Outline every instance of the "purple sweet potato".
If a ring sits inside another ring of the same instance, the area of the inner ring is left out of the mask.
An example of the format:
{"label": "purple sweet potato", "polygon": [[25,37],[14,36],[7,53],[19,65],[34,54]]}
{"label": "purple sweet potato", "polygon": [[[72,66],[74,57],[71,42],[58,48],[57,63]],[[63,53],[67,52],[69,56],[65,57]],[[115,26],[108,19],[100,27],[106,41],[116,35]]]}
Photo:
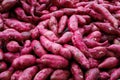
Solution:
{"label": "purple sweet potato", "polygon": [[24,79],[28,80],[32,80],[33,78],[36,74],[38,70],[39,69],[35,66],[31,66],[33,67],[29,67],[25,69],[19,77],[18,80],[26,80]]}
{"label": "purple sweet potato", "polygon": [[23,55],[19,57],[14,59],[12,64],[12,68],[13,67],[16,69],[25,69],[27,67],[34,65],[36,61],[36,58],[32,55]]}
{"label": "purple sweet potato", "polygon": [[107,80],[111,77],[110,76],[107,72],[100,72],[100,76],[99,79],[102,80]]}
{"label": "purple sweet potato", "polygon": [[7,64],[5,62],[1,61],[0,64],[0,72],[2,72],[6,70],[7,70]]}
{"label": "purple sweet potato", "polygon": [[71,66],[71,72],[73,76],[74,80],[84,80],[84,78],[82,70],[79,65],[73,62]]}
{"label": "purple sweet potato", "polygon": [[68,42],[72,39],[73,33],[71,32],[66,32],[55,42],[59,43],[64,44]]}
{"label": "purple sweet potato", "polygon": [[90,68],[93,68],[98,67],[99,64],[97,60],[93,58],[89,58],[88,61],[89,59]]}
{"label": "purple sweet potato", "polygon": [[71,59],[72,57],[72,55],[69,49],[65,48],[61,48],[60,51],[60,53],[59,54],[65,58],[67,59]]}
{"label": "purple sweet potato", "polygon": [[52,74],[50,78],[50,80],[67,80],[70,74],[69,71],[60,69],[56,69],[58,70],[55,70]]}
{"label": "purple sweet potato", "polygon": [[18,80],[21,75],[23,71],[22,70],[18,70],[14,72],[11,77],[11,80]]}
{"label": "purple sweet potato", "polygon": [[95,47],[91,49],[89,49],[89,51],[93,58],[98,59],[102,58],[107,54],[107,50],[106,47],[105,47],[97,46],[99,47]]}
{"label": "purple sweet potato", "polygon": [[2,49],[0,49],[0,60],[3,60],[4,56]]}
{"label": "purple sweet potato", "polygon": [[51,31],[53,31],[56,35],[58,32],[58,26],[57,19],[53,16],[51,16],[49,22],[49,24],[48,24]]}
{"label": "purple sweet potato", "polygon": [[119,68],[115,70],[111,73],[110,77],[110,80],[117,80],[120,76],[120,68]]}
{"label": "purple sweet potato", "polygon": [[10,41],[6,46],[6,47],[9,52],[18,52],[20,49],[21,48],[19,44],[17,43],[19,42],[14,41]]}
{"label": "purple sweet potato", "polygon": [[85,75],[85,80],[97,80],[99,78],[100,74],[100,72],[98,68],[93,68],[89,70],[88,70]]}
{"label": "purple sweet potato", "polygon": [[33,49],[35,54],[40,57],[45,54],[47,54],[47,52],[45,50],[42,46],[40,42],[41,41],[33,40],[31,44],[32,48]]}
{"label": "purple sweet potato", "polygon": [[116,57],[108,57],[110,58],[106,58],[102,63],[100,63],[98,67],[102,69],[111,69],[117,66],[119,61]]}
{"label": "purple sweet potato", "polygon": [[74,32],[74,31],[78,30],[78,20],[76,16],[77,15],[73,15],[69,18],[68,23],[68,28],[69,30]]}
{"label": "purple sweet potato", "polygon": [[90,68],[89,61],[88,60],[82,52],[77,48],[73,46],[69,45],[65,44],[67,45],[63,45],[70,50],[73,56],[73,57],[83,68],[88,69]]}
{"label": "purple sweet potato", "polygon": [[13,73],[14,70],[11,66],[9,69],[5,71],[0,73],[0,80],[10,80],[11,76]]}
{"label": "purple sweet potato", "polygon": [[62,47],[60,44],[53,42],[52,42],[45,37],[43,36],[41,36],[40,39],[40,41],[43,46],[44,47],[49,51],[53,53],[54,54],[59,54],[59,52]]}
{"label": "purple sweet potato", "polygon": [[40,59],[37,60],[38,63],[43,64],[49,67],[57,69],[60,68],[64,68],[68,67],[68,60],[65,59],[65,58],[58,55],[48,54],[43,55]]}
{"label": "purple sweet potato", "polygon": [[58,26],[59,24],[58,33],[62,33],[65,28],[67,24],[68,18],[66,15],[63,15],[60,19],[59,23]]}
{"label": "purple sweet potato", "polygon": [[53,71],[53,69],[51,68],[45,68],[41,70],[35,75],[34,80],[45,80],[50,76]]}

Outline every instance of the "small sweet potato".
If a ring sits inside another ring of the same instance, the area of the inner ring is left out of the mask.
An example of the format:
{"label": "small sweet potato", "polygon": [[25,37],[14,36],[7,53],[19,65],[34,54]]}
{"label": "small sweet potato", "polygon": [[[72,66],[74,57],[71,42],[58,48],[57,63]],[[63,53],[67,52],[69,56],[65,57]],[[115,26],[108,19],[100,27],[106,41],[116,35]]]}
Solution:
{"label": "small sweet potato", "polygon": [[58,26],[59,24],[58,33],[62,33],[65,28],[67,24],[68,18],[66,15],[63,15],[60,19],[59,23]]}
{"label": "small sweet potato", "polygon": [[118,60],[116,57],[110,57],[106,58],[102,63],[100,63],[98,67],[104,69],[111,69],[117,66],[119,61]]}
{"label": "small sweet potato", "polygon": [[50,80],[67,80],[70,74],[69,71],[65,70],[58,69],[56,70],[52,73],[52,74],[50,78]]}
{"label": "small sweet potato", "polygon": [[44,47],[49,51],[53,53],[54,54],[59,54],[59,52],[62,47],[60,44],[53,42],[52,42],[43,36],[41,36],[40,39],[40,41],[43,46]]}
{"label": "small sweet potato", "polygon": [[33,67],[29,67],[25,69],[19,77],[18,80],[26,80],[24,79],[28,80],[32,80],[36,73],[37,73],[38,69],[36,66],[31,66]]}
{"label": "small sweet potato", "polygon": [[20,56],[20,54],[18,53],[14,53],[16,54],[9,52],[5,53],[4,54],[4,60],[9,63],[12,63],[14,59]]}
{"label": "small sweet potato", "polygon": [[60,51],[60,53],[59,54],[65,58],[67,59],[71,59],[72,57],[72,55],[69,49],[65,48],[61,48]]}
{"label": "small sweet potato", "polygon": [[120,68],[119,68],[115,70],[111,73],[110,78],[110,80],[117,80],[119,78],[120,74]]}
{"label": "small sweet potato", "polygon": [[32,55],[23,55],[19,57],[14,59],[12,64],[12,68],[13,67],[16,69],[25,69],[27,67],[34,65],[36,61],[36,58]]}
{"label": "small sweet potato", "polygon": [[71,32],[66,32],[55,42],[62,44],[64,44],[68,42],[72,39],[73,33]]}
{"label": "small sweet potato", "polygon": [[78,23],[81,25],[85,25],[86,24],[86,20],[80,15],[76,15],[77,19],[78,19]]}
{"label": "small sweet potato", "polygon": [[40,34],[38,28],[33,28],[35,29],[30,30],[31,36],[34,40],[35,39],[39,38]]}
{"label": "small sweet potato", "polygon": [[78,30],[78,20],[76,16],[77,15],[73,15],[69,18],[68,23],[68,28],[69,30],[74,32],[74,31]]}
{"label": "small sweet potato", "polygon": [[106,47],[105,47],[97,46],[99,47],[95,47],[91,49],[89,49],[89,51],[93,58],[98,59],[102,58],[107,54],[107,50]]}
{"label": "small sweet potato", "polygon": [[107,80],[111,77],[110,76],[107,72],[100,72],[100,76],[99,79],[102,80]]}
{"label": "small sweet potato", "polygon": [[73,46],[69,45],[65,44],[67,45],[63,45],[70,50],[73,56],[73,57],[83,68],[88,69],[90,68],[89,61],[88,60],[82,52],[77,48]]}
{"label": "small sweet potato", "polygon": [[0,60],[3,60],[4,56],[2,49],[0,49]]}
{"label": "small sweet potato", "polygon": [[47,66],[53,68],[57,69],[60,68],[64,68],[68,67],[68,60],[67,60],[64,58],[58,55],[48,54],[43,55],[40,59],[37,60],[38,64],[39,63]]}
{"label": "small sweet potato", "polygon": [[51,16],[48,24],[51,31],[53,31],[56,35],[58,32],[58,26],[57,19],[53,16]]}
{"label": "small sweet potato", "polygon": [[100,72],[98,68],[93,68],[89,70],[88,70],[85,75],[85,80],[97,80],[99,78],[100,74]]}
{"label": "small sweet potato", "polygon": [[57,41],[58,39],[58,38],[55,34],[55,33],[49,30],[43,28],[39,28],[39,30],[40,34],[41,34],[47,38],[51,41]]}
{"label": "small sweet potato", "polygon": [[1,61],[0,64],[0,72],[2,72],[6,70],[7,70],[7,64],[5,62]]}
{"label": "small sweet potato", "polygon": [[81,30],[76,30],[78,31],[75,31],[72,37],[72,41],[75,46],[82,52],[83,52],[83,53],[86,57],[90,57],[92,55],[90,55],[87,47],[83,40],[83,36],[81,32],[79,31]]}
{"label": "small sweet potato", "polygon": [[99,64],[97,60],[93,58],[89,58],[88,61],[89,59],[90,68],[93,68],[98,67]]}
{"label": "small sweet potato", "polygon": [[37,56],[41,57],[43,55],[48,53],[44,50],[44,49],[39,41],[35,40],[33,40],[31,44],[31,46]]}
{"label": "small sweet potato", "polygon": [[11,76],[14,71],[14,70],[11,66],[9,69],[5,71],[0,73],[0,80],[10,80]]}
{"label": "small sweet potato", "polygon": [[9,41],[11,42],[7,43],[6,47],[9,52],[18,52],[19,51],[21,47],[18,42],[14,41]]}
{"label": "small sweet potato", "polygon": [[67,15],[72,15],[76,13],[77,13],[77,9],[75,8],[63,8],[62,11]]}
{"label": "small sweet potato", "polygon": [[76,80],[84,80],[84,78],[82,70],[79,65],[73,62],[71,66],[71,72],[73,76],[73,79]]}
{"label": "small sweet potato", "polygon": [[53,69],[51,68],[45,68],[41,70],[35,75],[34,80],[45,80],[50,76],[53,71]]}
{"label": "small sweet potato", "polygon": [[23,71],[19,70],[15,71],[11,76],[11,80],[18,80],[21,75]]}

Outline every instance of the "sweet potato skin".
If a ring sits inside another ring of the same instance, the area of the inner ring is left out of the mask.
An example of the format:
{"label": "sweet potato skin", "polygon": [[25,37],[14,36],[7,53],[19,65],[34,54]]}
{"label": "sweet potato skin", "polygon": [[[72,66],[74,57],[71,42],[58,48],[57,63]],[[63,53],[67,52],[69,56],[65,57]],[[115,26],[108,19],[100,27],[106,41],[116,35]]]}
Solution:
{"label": "sweet potato skin", "polygon": [[31,46],[37,56],[41,57],[42,55],[47,54],[47,53],[42,46],[40,42],[41,41],[33,40],[31,44]]}
{"label": "sweet potato skin", "polygon": [[41,64],[45,65],[49,67],[57,69],[61,68],[65,68],[68,67],[68,60],[65,59],[65,58],[58,55],[48,54],[43,55],[40,59],[39,58],[37,62]]}
{"label": "sweet potato skin", "polygon": [[71,71],[74,78],[74,80],[84,80],[83,74],[82,70],[79,65],[74,62],[73,62],[71,66]]}
{"label": "sweet potato skin", "polygon": [[4,72],[3,71],[7,70],[8,67],[6,63],[2,61],[0,63],[0,72]]}
{"label": "sweet potato skin", "polygon": [[35,66],[31,66],[33,67],[29,67],[25,69],[19,77],[18,80],[26,80],[24,79],[29,80],[33,79],[33,78],[37,72],[38,70],[39,69]]}
{"label": "sweet potato skin", "polygon": [[50,80],[67,80],[70,74],[69,75],[69,71],[65,70],[63,70],[57,69],[59,70],[55,70],[52,74],[50,78]]}
{"label": "sweet potato skin", "polygon": [[18,80],[22,73],[22,70],[18,70],[14,72],[11,77],[11,80]]}
{"label": "sweet potato skin", "polygon": [[30,54],[26,55],[23,55],[19,57],[14,59],[12,63],[12,67],[14,67],[16,69],[25,69],[25,68],[35,64],[36,60],[36,58],[32,55],[28,55]]}
{"label": "sweet potato skin", "polygon": [[54,70],[50,68],[45,68],[41,70],[35,75],[34,80],[46,80]]}

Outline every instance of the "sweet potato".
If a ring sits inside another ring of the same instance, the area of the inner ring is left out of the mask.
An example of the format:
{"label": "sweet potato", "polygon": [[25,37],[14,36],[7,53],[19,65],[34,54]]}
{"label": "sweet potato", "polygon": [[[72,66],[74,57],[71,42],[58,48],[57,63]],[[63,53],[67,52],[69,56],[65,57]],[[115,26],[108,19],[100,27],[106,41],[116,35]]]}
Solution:
{"label": "sweet potato", "polygon": [[4,53],[4,59],[2,59],[9,63],[12,63],[14,59],[20,56],[20,54],[18,53],[14,53],[16,54],[10,52]]}
{"label": "sweet potato", "polygon": [[100,76],[99,79],[101,80],[105,80],[109,79],[110,75],[106,72],[100,72]]}
{"label": "sweet potato", "polygon": [[51,68],[45,68],[41,70],[35,75],[34,80],[46,80],[50,75],[53,71],[53,69]]}
{"label": "sweet potato", "polygon": [[31,44],[31,46],[37,56],[41,57],[42,55],[47,54],[47,53],[43,47],[42,46],[40,42],[36,40],[33,40]]}
{"label": "sweet potato", "polygon": [[38,64],[39,63],[47,66],[53,68],[57,69],[60,68],[64,68],[68,67],[68,60],[67,60],[64,58],[58,55],[48,54],[43,55],[40,59],[37,60]]}
{"label": "sweet potato", "polygon": [[106,41],[102,43],[96,41],[91,39],[84,39],[84,43],[88,46],[87,47],[91,48],[99,46],[107,46],[108,45],[108,41]]}
{"label": "sweet potato", "polygon": [[12,68],[13,67],[16,69],[25,69],[27,67],[34,65],[36,61],[36,58],[32,55],[23,55],[19,57],[14,59],[12,64]]}
{"label": "sweet potato", "polygon": [[99,64],[97,60],[93,58],[89,58],[88,61],[89,59],[90,68],[93,68],[98,67]]}
{"label": "sweet potato", "polygon": [[59,54],[59,52],[62,47],[61,45],[54,42],[52,42],[43,36],[41,36],[40,39],[40,41],[43,46],[44,47],[49,51],[53,53],[54,54]]}
{"label": "sweet potato", "polygon": [[83,52],[83,54],[87,57],[91,56],[88,51],[88,49],[86,45],[83,40],[83,37],[80,31],[81,30],[76,30],[78,31],[75,31],[72,37],[72,41],[75,46],[82,52]]}
{"label": "sweet potato", "polygon": [[77,19],[78,19],[78,23],[81,25],[85,25],[86,24],[86,20],[80,15],[76,15]]}
{"label": "sweet potato", "polygon": [[58,26],[59,24],[58,33],[62,33],[65,28],[67,24],[68,18],[66,15],[63,15],[60,19],[59,23]]}
{"label": "sweet potato", "polygon": [[97,80],[99,78],[100,74],[100,72],[98,68],[93,68],[89,70],[88,70],[85,75],[85,80]]}
{"label": "sweet potato", "polygon": [[21,48],[19,44],[17,43],[19,42],[13,41],[9,41],[11,42],[7,43],[6,47],[9,52],[18,52],[20,49]]}
{"label": "sweet potato", "polygon": [[91,4],[93,9],[97,11],[103,15],[105,19],[107,19],[116,29],[118,26],[118,22],[115,17],[113,17],[111,13],[104,7],[98,4],[94,3],[92,4]]}
{"label": "sweet potato", "polygon": [[70,74],[69,71],[65,70],[58,69],[56,70],[52,73],[52,74],[50,78],[50,80],[67,80]]}
{"label": "sweet potato", "polygon": [[2,72],[6,70],[7,70],[7,64],[5,62],[1,61],[0,64],[0,72]]}
{"label": "sweet potato", "polygon": [[3,0],[1,4],[1,7],[0,12],[4,12],[9,10],[14,6],[16,5],[17,1],[18,0]]}
{"label": "sweet potato", "polygon": [[25,32],[21,32],[23,42],[24,41],[30,39],[31,39],[31,33],[28,31],[23,31]]}
{"label": "sweet potato", "polygon": [[25,69],[19,77],[18,80],[26,80],[24,79],[28,80],[32,80],[36,73],[37,73],[38,69],[36,66],[31,66],[33,67],[29,67]]}
{"label": "sweet potato", "polygon": [[47,38],[52,41],[54,41],[58,40],[58,38],[55,34],[55,33],[49,30],[45,29],[41,28],[43,29],[39,28],[39,30],[40,34],[41,34]]}
{"label": "sweet potato", "polygon": [[2,15],[0,15],[0,30],[1,32],[4,28],[4,27],[3,24],[4,26]]}
{"label": "sweet potato", "polygon": [[115,72],[114,70],[110,76],[110,80],[117,80],[119,78],[120,74],[120,68],[116,69]]}
{"label": "sweet potato", "polygon": [[19,20],[11,19],[5,19],[5,24],[10,28],[12,28],[20,32],[27,31],[28,31],[34,27],[32,24],[18,21]]}
{"label": "sweet potato", "polygon": [[71,32],[66,32],[55,42],[62,44],[64,44],[68,42],[72,39],[73,33]]}
{"label": "sweet potato", "polygon": [[71,15],[77,13],[77,9],[73,8],[63,8],[62,11],[67,15]]}
{"label": "sweet potato", "polygon": [[74,32],[74,31],[78,30],[78,20],[76,16],[77,15],[73,15],[69,18],[68,23],[68,28],[69,30]]}
{"label": "sweet potato", "polygon": [[56,34],[58,33],[58,26],[57,19],[53,16],[51,16],[48,24],[50,29]]}
{"label": "sweet potato", "polygon": [[84,80],[84,78],[82,70],[80,67],[80,66],[73,62],[71,66],[71,72],[73,76],[74,80]]}
{"label": "sweet potato", "polygon": [[48,19],[52,16],[56,16],[54,17],[58,18],[62,16],[63,16],[64,12],[61,10],[57,10],[59,11],[55,11],[51,13],[45,14],[40,17],[40,20],[44,20]]}
{"label": "sweet potato", "polygon": [[19,32],[14,29],[7,29],[1,32],[0,33],[0,39],[7,41],[15,39],[14,40],[20,41],[24,40],[22,38],[22,36]]}
{"label": "sweet potato", "polygon": [[21,50],[21,55],[27,54],[31,53],[32,49],[31,45],[31,41],[30,40],[26,40],[22,49]]}
{"label": "sweet potato", "polygon": [[107,50],[106,47],[103,47],[99,46],[97,47],[92,48],[94,49],[89,49],[89,51],[93,58],[97,59],[101,59],[102,58],[107,54]]}
{"label": "sweet potato", "polygon": [[21,75],[23,71],[19,70],[15,71],[11,76],[11,80],[18,80]]}
{"label": "sweet potato", "polygon": [[0,60],[3,60],[4,56],[2,49],[0,49]]}
{"label": "sweet potato", "polygon": [[14,70],[11,66],[9,69],[5,71],[0,73],[0,80],[10,80],[12,74]]}
{"label": "sweet potato", "polygon": [[65,58],[67,59],[71,59],[72,57],[72,55],[69,49],[65,48],[61,48],[60,51],[60,53],[59,54]]}
{"label": "sweet potato", "polygon": [[70,50],[73,56],[73,57],[83,68],[88,69],[90,68],[89,61],[88,60],[82,52],[77,48],[73,46],[69,45],[65,44],[67,45],[63,45]]}
{"label": "sweet potato", "polygon": [[51,12],[58,10],[57,6],[51,6],[50,9]]}
{"label": "sweet potato", "polygon": [[106,58],[102,63],[100,63],[98,67],[104,69],[111,69],[117,66],[119,61],[118,60],[116,57],[108,57],[110,58]]}

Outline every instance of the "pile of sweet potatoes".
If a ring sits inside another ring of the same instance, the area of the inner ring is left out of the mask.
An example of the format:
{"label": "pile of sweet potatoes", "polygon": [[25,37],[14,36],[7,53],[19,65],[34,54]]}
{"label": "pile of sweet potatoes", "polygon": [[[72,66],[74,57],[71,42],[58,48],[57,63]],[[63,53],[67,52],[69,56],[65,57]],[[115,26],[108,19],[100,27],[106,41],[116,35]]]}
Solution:
{"label": "pile of sweet potatoes", "polygon": [[118,80],[120,77],[120,19],[120,0],[0,0],[0,80]]}

